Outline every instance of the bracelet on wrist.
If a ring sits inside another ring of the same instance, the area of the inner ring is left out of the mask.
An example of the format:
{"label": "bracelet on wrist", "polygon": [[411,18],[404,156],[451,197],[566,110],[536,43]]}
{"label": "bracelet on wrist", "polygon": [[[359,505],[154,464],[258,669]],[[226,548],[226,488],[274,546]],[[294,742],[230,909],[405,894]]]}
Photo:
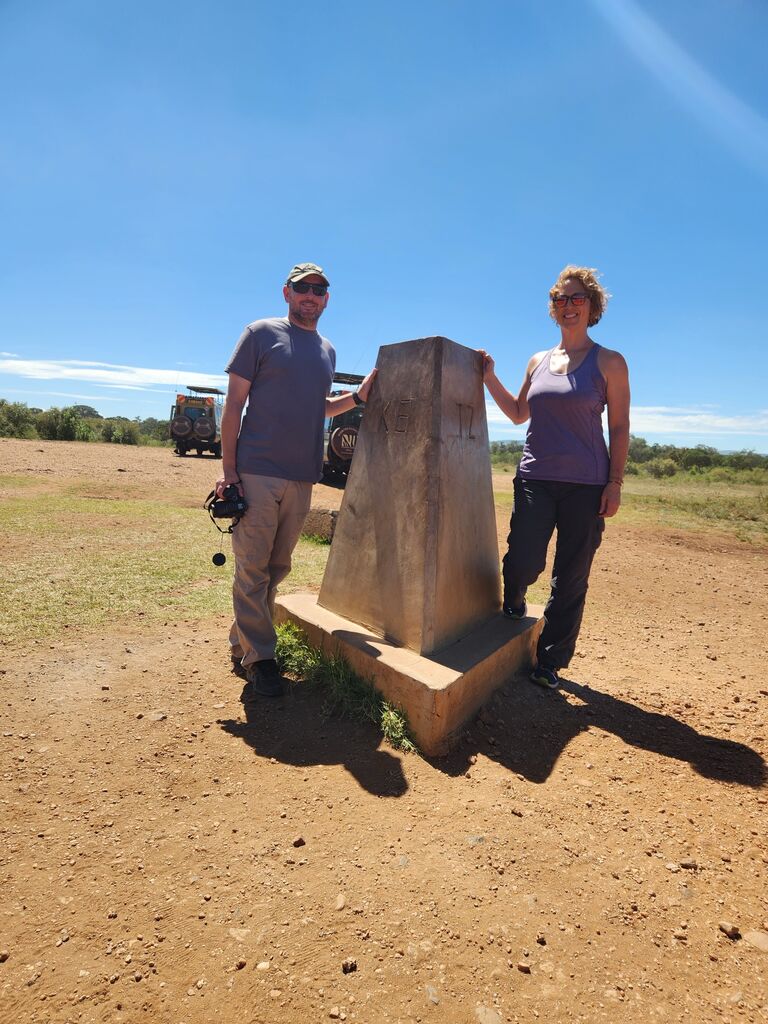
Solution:
{"label": "bracelet on wrist", "polygon": [[359,392],[356,391],[352,393],[353,402],[357,406],[363,406],[367,403],[360,397]]}
{"label": "bracelet on wrist", "polygon": [[610,484],[614,484],[619,486],[623,486],[623,479],[610,479],[610,477],[608,483]]}

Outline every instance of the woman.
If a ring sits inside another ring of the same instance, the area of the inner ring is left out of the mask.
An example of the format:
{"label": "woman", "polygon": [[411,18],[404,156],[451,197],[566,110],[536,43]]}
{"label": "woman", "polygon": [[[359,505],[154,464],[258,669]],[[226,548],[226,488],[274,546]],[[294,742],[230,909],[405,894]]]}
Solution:
{"label": "woman", "polygon": [[[530,680],[553,690],[559,685],[558,671],[570,663],[580,628],[592,561],[602,537],[605,517],[614,516],[619,507],[629,440],[629,386],[627,366],[622,356],[593,342],[587,330],[599,322],[609,299],[594,269],[569,265],[560,273],[549,294],[550,315],[561,331],[559,345],[531,357],[518,397],[509,392],[495,375],[494,359],[483,350],[485,384],[502,412],[517,425],[530,419],[522,458],[514,482],[514,508],[503,566],[505,616],[521,619],[526,613],[526,590],[544,570],[548,543],[556,528],[557,537],[550,596],[544,612],[545,624],[537,645],[537,662]],[[607,406],[609,443],[606,448],[600,415]]]}

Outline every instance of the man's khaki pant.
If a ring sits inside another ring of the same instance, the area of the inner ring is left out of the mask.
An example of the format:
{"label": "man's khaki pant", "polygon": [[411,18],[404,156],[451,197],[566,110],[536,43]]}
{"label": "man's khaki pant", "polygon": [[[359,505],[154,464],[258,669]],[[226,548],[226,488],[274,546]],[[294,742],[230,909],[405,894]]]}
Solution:
{"label": "man's khaki pant", "polygon": [[274,658],[276,637],[273,623],[274,605],[277,586],[290,573],[292,552],[298,540],[311,500],[312,484],[250,474],[240,474],[248,510],[232,532],[232,544],[235,561],[233,592],[234,619],[229,638],[233,656],[240,657],[244,667],[261,660]]}

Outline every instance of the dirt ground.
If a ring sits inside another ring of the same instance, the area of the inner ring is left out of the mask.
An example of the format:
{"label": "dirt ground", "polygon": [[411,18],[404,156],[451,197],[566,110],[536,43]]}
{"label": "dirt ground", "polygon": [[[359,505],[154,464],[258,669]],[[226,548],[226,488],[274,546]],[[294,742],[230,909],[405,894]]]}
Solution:
{"label": "dirt ground", "polygon": [[[119,1022],[276,1024],[330,1021],[389,1022],[736,1021],[768,1021],[768,891],[766,887],[768,551],[718,535],[625,525],[612,521],[595,565],[580,646],[559,693],[513,679],[469,727],[453,755],[433,762],[388,749],[372,727],[322,716],[321,696],[303,687],[245,710],[227,661],[227,617],[162,625],[122,620],[91,634],[82,630],[2,652],[0,872],[0,1021],[5,1022]],[[88,478],[94,487],[163,490],[169,501],[196,502],[215,477],[213,460],[173,458],[166,450],[1,441],[0,471],[29,479],[29,493],[52,477]],[[341,491],[318,486],[315,505],[338,506]]]}

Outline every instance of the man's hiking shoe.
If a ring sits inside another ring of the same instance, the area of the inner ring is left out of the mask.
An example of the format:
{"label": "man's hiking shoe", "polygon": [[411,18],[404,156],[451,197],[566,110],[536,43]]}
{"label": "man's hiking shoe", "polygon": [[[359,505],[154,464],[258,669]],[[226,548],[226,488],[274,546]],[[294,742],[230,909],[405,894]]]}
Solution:
{"label": "man's hiking shoe", "polygon": [[249,664],[246,669],[246,677],[249,683],[253,694],[268,697],[280,697],[283,693],[283,680],[279,673],[275,659],[266,659]]}
{"label": "man's hiking shoe", "polygon": [[510,619],[519,620],[525,617],[527,613],[527,604],[524,600],[520,606],[512,606],[505,603],[502,608],[504,616]]}
{"label": "man's hiking shoe", "polygon": [[555,669],[538,664],[530,674],[530,680],[534,683],[540,686],[551,689],[557,689],[559,685],[559,679]]}
{"label": "man's hiking shoe", "polygon": [[247,671],[242,665],[241,658],[231,654],[231,671],[238,677],[242,679],[247,679]]}

